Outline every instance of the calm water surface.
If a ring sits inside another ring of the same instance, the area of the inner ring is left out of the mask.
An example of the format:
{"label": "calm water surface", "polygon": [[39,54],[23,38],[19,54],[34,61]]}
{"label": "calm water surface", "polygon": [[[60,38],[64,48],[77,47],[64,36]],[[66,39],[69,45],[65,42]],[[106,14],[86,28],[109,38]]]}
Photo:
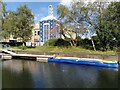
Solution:
{"label": "calm water surface", "polygon": [[3,88],[118,88],[118,70],[114,69],[102,68],[93,66],[79,65],[63,63],[42,63],[34,61],[20,60],[10,60],[8,61],[3,61],[2,64],[2,84]]}

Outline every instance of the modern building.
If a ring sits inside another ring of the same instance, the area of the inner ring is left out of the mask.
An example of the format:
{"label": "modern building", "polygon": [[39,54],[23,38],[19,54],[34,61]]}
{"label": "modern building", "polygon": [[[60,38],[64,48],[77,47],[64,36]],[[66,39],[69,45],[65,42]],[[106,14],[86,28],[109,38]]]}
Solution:
{"label": "modern building", "polygon": [[60,36],[59,32],[59,28],[58,19],[57,21],[56,17],[53,16],[53,9],[52,5],[49,5],[48,8],[48,13],[49,15],[48,16],[41,19],[39,25],[40,23],[40,44],[42,45],[48,40],[54,38],[59,38]]}

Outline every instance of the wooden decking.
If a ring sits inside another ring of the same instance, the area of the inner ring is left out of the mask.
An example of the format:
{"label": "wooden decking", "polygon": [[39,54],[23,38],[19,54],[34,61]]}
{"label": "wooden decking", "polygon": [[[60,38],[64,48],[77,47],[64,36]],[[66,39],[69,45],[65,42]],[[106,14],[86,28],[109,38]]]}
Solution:
{"label": "wooden decking", "polygon": [[12,59],[12,56],[8,54],[6,54],[0,53],[0,59],[3,60],[8,60]]}
{"label": "wooden decking", "polygon": [[17,54],[9,50],[3,50],[1,51],[12,56],[12,58],[13,58],[17,59],[15,58],[20,59],[18,58],[25,59],[31,59],[37,61],[44,62],[48,62],[48,58],[51,58],[55,56],[53,55],[41,55],[27,54]]}

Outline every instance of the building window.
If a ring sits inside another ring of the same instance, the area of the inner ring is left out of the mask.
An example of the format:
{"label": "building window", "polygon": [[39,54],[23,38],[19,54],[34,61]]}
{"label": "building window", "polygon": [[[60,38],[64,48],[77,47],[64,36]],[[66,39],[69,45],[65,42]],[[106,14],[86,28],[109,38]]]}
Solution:
{"label": "building window", "polygon": [[44,27],[44,41],[47,41],[50,37],[50,25],[49,24],[45,24]]}
{"label": "building window", "polygon": [[36,31],[35,30],[34,35],[36,35]]}
{"label": "building window", "polygon": [[52,29],[52,26],[51,27]]}
{"label": "building window", "polygon": [[38,31],[38,35],[40,35],[40,31]]}

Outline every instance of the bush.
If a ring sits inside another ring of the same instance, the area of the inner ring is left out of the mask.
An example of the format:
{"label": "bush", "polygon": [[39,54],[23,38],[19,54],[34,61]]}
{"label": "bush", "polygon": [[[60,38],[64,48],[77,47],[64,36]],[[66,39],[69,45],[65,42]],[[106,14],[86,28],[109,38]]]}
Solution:
{"label": "bush", "polygon": [[17,48],[24,50],[28,49],[27,48],[26,46],[20,46]]}
{"label": "bush", "polygon": [[70,45],[69,41],[67,41],[62,39],[58,39],[55,44],[55,46],[61,46],[59,47],[68,46],[66,47],[70,46]]}
{"label": "bush", "polygon": [[91,40],[90,40],[87,38],[83,39],[81,39],[81,46],[86,49],[93,49],[92,45]]}
{"label": "bush", "polygon": [[44,46],[55,46],[55,44],[57,40],[58,39],[50,39],[44,43]]}
{"label": "bush", "polygon": [[20,46],[24,43],[20,42],[2,42],[2,44],[7,44],[11,46]]}
{"label": "bush", "polygon": [[119,52],[120,54],[120,47],[118,47],[116,52]]}
{"label": "bush", "polygon": [[44,43],[44,46],[60,46],[58,47],[66,46],[70,46],[70,45],[69,41],[68,41],[61,39],[50,39]]}
{"label": "bush", "polygon": [[80,36],[78,36],[77,39],[77,46],[81,46],[82,44],[82,40]]}

